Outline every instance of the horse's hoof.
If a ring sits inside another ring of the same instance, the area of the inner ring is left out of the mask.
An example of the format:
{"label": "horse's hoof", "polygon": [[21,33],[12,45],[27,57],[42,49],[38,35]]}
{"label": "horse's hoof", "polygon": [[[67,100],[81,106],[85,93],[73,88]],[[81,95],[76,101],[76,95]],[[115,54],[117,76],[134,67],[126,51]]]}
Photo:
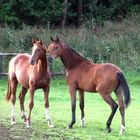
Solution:
{"label": "horse's hoof", "polygon": [[26,127],[29,128],[31,128],[31,124],[27,124],[26,122]]}
{"label": "horse's hoof", "polygon": [[24,123],[26,123],[26,119],[27,120],[25,115],[20,117],[22,118],[22,119]]}
{"label": "horse's hoof", "polygon": [[79,126],[81,127],[85,127],[85,119],[83,118],[80,123]]}
{"label": "horse's hoof", "polygon": [[72,129],[72,127],[73,126],[69,125],[68,124],[67,129]]}
{"label": "horse's hoof", "polygon": [[11,119],[11,125],[17,124],[16,123],[16,121],[12,121]]}
{"label": "horse's hoof", "polygon": [[118,134],[123,135],[125,131],[125,126],[122,125],[120,131],[120,133]]}
{"label": "horse's hoof", "polygon": [[11,125],[12,125],[16,124],[16,120],[15,116],[12,116],[11,119]]}
{"label": "horse's hoof", "polygon": [[85,124],[80,122],[79,127],[80,127],[84,128],[85,126]]}
{"label": "horse's hoof", "polygon": [[53,125],[51,120],[48,120],[48,126],[49,128],[53,128],[55,126]]}
{"label": "horse's hoof", "polygon": [[27,123],[25,119],[23,122],[23,124],[25,124],[26,126]]}
{"label": "horse's hoof", "polygon": [[112,133],[110,132],[112,131],[110,127],[109,127],[107,128],[106,128],[108,133]]}
{"label": "horse's hoof", "polygon": [[86,126],[80,123],[79,126],[80,127],[84,128]]}
{"label": "horse's hoof", "polygon": [[119,135],[123,136],[121,135],[124,135],[124,131],[120,131],[119,134]]}
{"label": "horse's hoof", "polygon": [[27,128],[31,128],[31,124],[29,120],[26,120],[26,124],[25,122]]}
{"label": "horse's hoof", "polygon": [[26,119],[27,118],[23,119],[23,124],[27,124]]}
{"label": "horse's hoof", "polygon": [[47,126],[50,128],[53,128],[54,126],[55,125],[51,124]]}

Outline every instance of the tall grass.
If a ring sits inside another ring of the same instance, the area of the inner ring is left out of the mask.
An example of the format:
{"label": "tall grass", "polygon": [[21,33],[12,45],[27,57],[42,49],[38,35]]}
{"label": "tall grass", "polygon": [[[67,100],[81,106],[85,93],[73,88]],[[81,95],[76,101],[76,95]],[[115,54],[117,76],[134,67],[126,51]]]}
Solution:
{"label": "tall grass", "polygon": [[[82,55],[87,58],[96,63],[101,63],[108,62],[113,63],[119,66],[122,70],[129,71],[139,72],[140,70],[140,34],[140,16],[138,15],[134,15],[131,17],[126,18],[123,22],[119,23],[115,23],[108,21],[105,23],[104,27],[96,27],[92,22],[89,28],[85,25],[83,25],[79,28],[78,29],[74,28],[60,29],[50,29],[43,27],[38,28],[36,27],[30,27],[24,26],[23,29],[17,30],[13,30],[7,27],[8,28],[0,28],[0,51],[5,52],[31,52],[32,42],[31,44],[31,39],[34,38],[40,38],[45,42],[46,46],[49,44],[50,40],[50,36],[57,36],[63,41],[68,44]],[[62,67],[62,64],[58,59],[55,63],[50,65],[51,69],[56,72],[61,71]]]}

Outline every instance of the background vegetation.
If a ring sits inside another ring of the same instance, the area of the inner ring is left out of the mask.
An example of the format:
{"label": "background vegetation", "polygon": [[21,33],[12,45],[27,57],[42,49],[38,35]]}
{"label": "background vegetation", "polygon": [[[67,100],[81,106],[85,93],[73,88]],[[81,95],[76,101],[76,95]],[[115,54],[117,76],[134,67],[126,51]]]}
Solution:
{"label": "background vegetation", "polygon": [[[22,30],[20,29],[12,29],[8,27],[6,28],[0,28],[0,52],[27,52],[31,53],[32,41],[31,43],[32,38],[40,38],[43,40],[47,47],[50,42],[50,36],[57,36],[63,41],[68,44],[77,51],[83,56],[87,58],[96,63],[110,62],[115,64],[119,66],[123,70],[128,71],[139,72],[140,70],[140,34],[140,15],[133,15],[133,16],[125,18],[122,22],[116,23],[109,21],[104,21],[104,27],[95,27],[94,23],[90,23],[90,28],[86,28],[86,23],[78,28],[73,28],[57,29],[49,29],[46,27],[42,27],[38,28],[29,26],[24,26]],[[59,72],[63,70],[63,64],[57,59],[53,64],[49,64],[53,72]],[[6,72],[8,67],[9,58],[7,56],[3,58],[3,71]]]}
{"label": "background vegetation", "polygon": [[35,1],[29,0],[1,0],[0,5],[0,22],[1,26],[10,25],[16,28],[22,28],[22,24],[41,26],[39,25],[44,25],[49,24],[49,26],[54,27],[58,26],[65,27],[65,25],[74,25],[78,26],[82,24],[87,21],[91,21],[95,20],[95,21],[99,26],[99,24],[103,25],[104,21],[107,20],[117,21],[121,21],[126,15],[134,13],[139,13],[140,11],[140,1],[138,0],[40,0],[42,1],[34,0]]}
{"label": "background vegetation", "polygon": [[[49,44],[51,35],[60,37],[58,38],[68,44],[85,57],[96,63],[110,62],[120,66],[122,70],[128,71],[139,72],[140,70],[140,33],[140,4],[139,0],[40,0],[42,1],[34,0],[0,0],[0,52],[27,52],[31,53],[31,49],[32,45],[31,40],[33,38],[41,38],[45,42],[46,46]],[[53,72],[57,72],[63,71],[62,64],[58,59],[54,64],[49,64]],[[12,58],[7,56],[3,58],[3,72],[7,71],[9,59]]]}

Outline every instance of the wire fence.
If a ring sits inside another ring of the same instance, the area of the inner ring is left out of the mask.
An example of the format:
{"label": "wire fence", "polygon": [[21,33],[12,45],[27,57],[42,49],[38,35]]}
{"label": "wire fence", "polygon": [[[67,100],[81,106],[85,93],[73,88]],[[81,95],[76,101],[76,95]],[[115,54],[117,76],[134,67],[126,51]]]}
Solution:
{"label": "wire fence", "polygon": [[[13,57],[14,56],[18,54],[16,53],[4,53],[0,52],[0,79],[3,75],[7,75],[7,73],[4,69],[4,57],[7,56]],[[7,61],[8,61],[8,60],[7,59]],[[7,66],[7,68],[8,68],[8,67]]]}
{"label": "wire fence", "polygon": [[[8,75],[8,64],[10,60],[12,57],[17,55],[19,53],[4,53],[0,52],[0,78],[5,75]],[[65,73],[62,69],[61,72],[52,72],[51,75],[54,76],[61,76],[65,75]]]}

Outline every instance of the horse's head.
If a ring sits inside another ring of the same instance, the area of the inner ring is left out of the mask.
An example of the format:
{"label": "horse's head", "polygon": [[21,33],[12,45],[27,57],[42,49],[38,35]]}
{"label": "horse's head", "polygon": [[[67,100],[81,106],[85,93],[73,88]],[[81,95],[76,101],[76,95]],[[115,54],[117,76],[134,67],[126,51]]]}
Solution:
{"label": "horse's head", "polygon": [[32,54],[29,60],[29,62],[32,66],[33,65],[40,59],[46,55],[46,48],[42,41],[43,40],[39,40],[37,41],[33,39],[32,41],[33,45],[32,50]]}
{"label": "horse's head", "polygon": [[62,44],[61,42],[60,42],[58,37],[54,40],[51,36],[51,41],[52,41],[48,46],[47,50],[48,58],[49,62],[51,62],[56,58],[60,56],[62,52],[62,46],[61,48]]}

